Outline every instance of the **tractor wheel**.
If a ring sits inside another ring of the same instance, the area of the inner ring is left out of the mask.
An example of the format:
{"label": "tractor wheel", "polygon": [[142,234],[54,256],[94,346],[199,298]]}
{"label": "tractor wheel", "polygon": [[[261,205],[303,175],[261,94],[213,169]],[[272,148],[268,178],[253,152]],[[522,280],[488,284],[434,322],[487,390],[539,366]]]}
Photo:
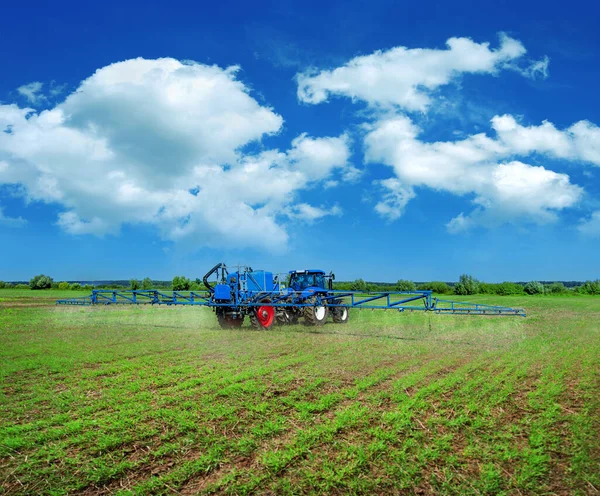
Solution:
{"label": "tractor wheel", "polygon": [[276,312],[276,325],[294,325],[298,323],[298,317],[296,313],[292,311],[284,310],[280,312]]}
{"label": "tractor wheel", "polygon": [[[266,306],[258,306],[250,315],[251,323],[254,328],[259,329],[270,329],[274,324],[276,319],[275,314],[275,307],[264,305]],[[270,303],[270,300],[266,299],[260,303]]]}
{"label": "tractor wheel", "polygon": [[328,310],[326,306],[319,305],[317,306],[310,306],[304,307],[303,312],[304,320],[305,324],[312,326],[320,326],[324,324],[327,318],[328,314]]}
{"label": "tractor wheel", "polygon": [[216,316],[219,324],[222,329],[230,329],[239,328],[243,325],[244,318],[243,316],[239,318],[234,318],[228,315],[220,314]]}
{"label": "tractor wheel", "polygon": [[332,310],[332,314],[333,320],[336,323],[340,323],[344,324],[348,322],[349,318],[349,311],[347,307],[337,307]]}

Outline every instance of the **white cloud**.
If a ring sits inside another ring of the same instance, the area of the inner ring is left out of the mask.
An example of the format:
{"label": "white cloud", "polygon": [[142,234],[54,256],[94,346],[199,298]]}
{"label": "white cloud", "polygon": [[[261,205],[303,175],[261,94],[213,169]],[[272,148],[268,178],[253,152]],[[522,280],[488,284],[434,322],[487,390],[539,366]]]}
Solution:
{"label": "white cloud", "polygon": [[600,210],[593,212],[589,219],[581,219],[577,229],[583,234],[590,237],[600,237]]}
{"label": "white cloud", "polygon": [[492,126],[501,142],[514,153],[523,155],[535,152],[562,159],[578,160],[591,163],[600,167],[600,128],[589,121],[579,121],[563,131],[557,129],[552,123],[545,121],[539,126],[521,126],[514,117],[509,115],[502,116],[495,116],[492,120]]}
{"label": "white cloud", "polygon": [[242,152],[244,146],[279,132],[284,120],[271,109],[258,103],[243,83],[236,79],[237,67],[223,68],[168,59],[148,60],[136,59],[113,64],[98,70],[55,108],[38,113],[12,105],[0,105],[0,164],[0,183],[24,184],[28,199],[56,203],[65,207],[56,224],[69,233],[100,235],[117,233],[122,223],[146,223],[155,225],[166,239],[192,243],[196,245],[281,248],[287,243],[286,227],[275,219],[292,207],[297,191],[351,172],[347,136],[316,138],[304,134],[297,137],[288,151],[269,150],[251,155]]}
{"label": "white cloud", "polygon": [[383,192],[380,200],[375,206],[375,211],[383,217],[391,221],[396,220],[401,217],[408,202],[416,196],[412,188],[404,186],[398,178],[390,178],[374,182],[381,187]]}
{"label": "white cloud", "polygon": [[[425,111],[431,102],[431,92],[441,86],[448,84],[462,74],[494,74],[504,68],[512,68],[515,62],[527,52],[519,40],[500,34],[500,47],[491,50],[488,43],[477,43],[468,38],[451,38],[446,41],[447,50],[397,47],[384,51],[379,50],[369,55],[355,57],[346,64],[333,70],[311,71],[297,75],[298,87],[298,98],[304,102],[314,104],[325,102],[331,96],[345,96],[357,100],[363,100],[373,107],[397,107],[411,111]],[[538,66],[530,70],[532,75],[547,70],[547,61],[545,66]]]}
{"label": "white cloud", "polygon": [[550,60],[548,56],[544,56],[541,60],[536,61],[532,61],[529,66],[528,66],[523,69],[516,67],[515,68],[520,74],[531,79],[547,79],[549,75],[549,66]]}
{"label": "white cloud", "polygon": [[[498,139],[492,139],[483,134],[474,135],[460,141],[428,143],[417,139],[421,131],[408,117],[400,116],[373,124],[365,138],[365,161],[378,162],[391,166],[396,176],[382,183],[387,192],[375,208],[378,213],[391,220],[399,217],[407,203],[415,194],[414,187],[426,187],[459,195],[474,195],[475,210],[470,214],[462,213],[448,223],[448,229],[454,233],[476,225],[492,226],[507,222],[525,221],[537,223],[552,222],[556,217],[556,212],[576,204],[582,196],[582,190],[579,186],[571,184],[568,175],[554,172],[543,167],[530,165],[514,160],[506,162],[507,158],[517,155],[527,155],[536,151],[561,156],[567,156],[566,145],[556,138],[557,130],[548,122],[536,128],[528,128],[524,135],[513,135],[512,118],[505,116],[492,120],[498,134]],[[505,128],[501,125],[508,122],[512,125]]]}
{"label": "white cloud", "polygon": [[[292,140],[292,148],[288,154],[288,157],[295,166],[296,169],[303,172],[310,180],[320,180],[329,176],[334,169],[346,168],[348,162],[350,153],[348,148],[349,140],[346,135],[334,138],[310,139],[305,133]],[[346,169],[346,173],[352,169]]]}
{"label": "white cloud", "polygon": [[342,216],[342,210],[337,204],[330,208],[313,206],[306,203],[302,203],[296,205],[290,206],[285,213],[289,218],[300,220],[310,223],[326,216]]}
{"label": "white cloud", "polygon": [[0,207],[0,226],[15,227],[22,227],[28,222],[20,216],[16,218],[5,216],[2,207]]}
{"label": "white cloud", "polygon": [[25,97],[29,104],[34,105],[46,102],[47,100],[46,96],[42,93],[43,83],[35,81],[21,86],[16,90],[21,96]]}
{"label": "white cloud", "polygon": [[588,121],[584,120],[578,122],[570,127],[568,131],[572,141],[572,155],[583,161],[587,161],[600,167],[600,127]]}

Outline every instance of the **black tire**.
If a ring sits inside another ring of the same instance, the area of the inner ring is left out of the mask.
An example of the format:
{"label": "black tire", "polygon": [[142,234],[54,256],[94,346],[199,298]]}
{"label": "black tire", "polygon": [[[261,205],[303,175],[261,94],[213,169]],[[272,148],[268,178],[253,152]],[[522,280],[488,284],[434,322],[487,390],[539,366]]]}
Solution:
{"label": "black tire", "polygon": [[305,324],[311,326],[322,326],[327,319],[328,315],[328,310],[327,306],[319,306],[315,304],[314,306],[308,306],[303,308],[303,315]]}
{"label": "black tire", "polygon": [[349,311],[347,307],[337,307],[333,309],[332,310],[332,317],[334,322],[337,323],[345,324],[348,322],[349,318]]}
{"label": "black tire", "polygon": [[242,326],[244,319],[243,315],[239,318],[233,318],[232,316],[224,314],[217,314],[217,319],[219,324],[222,329],[234,329],[239,328]]}
{"label": "black tire", "polygon": [[276,325],[294,325],[298,323],[298,316],[296,312],[292,310],[285,310],[276,312]]}

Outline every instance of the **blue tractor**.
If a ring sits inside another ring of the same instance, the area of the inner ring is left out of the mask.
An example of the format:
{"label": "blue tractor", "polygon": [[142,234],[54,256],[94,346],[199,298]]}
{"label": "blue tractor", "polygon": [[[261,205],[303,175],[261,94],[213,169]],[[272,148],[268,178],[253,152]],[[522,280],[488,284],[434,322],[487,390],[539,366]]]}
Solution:
{"label": "blue tractor", "polygon": [[[203,281],[210,294],[211,305],[214,309],[221,328],[231,328],[240,327],[243,323],[245,316],[249,316],[252,327],[266,330],[276,324],[297,324],[301,318],[306,325],[317,326],[323,325],[330,314],[334,322],[347,323],[349,316],[348,308],[344,306],[328,308],[332,305],[341,304],[341,300],[335,298],[333,290],[334,274],[326,274],[321,270],[298,270],[290,271],[287,285],[271,272],[263,271],[255,271],[250,268],[240,268],[235,272],[228,272],[225,264],[221,263],[212,268],[204,277]],[[218,282],[213,285],[209,280],[215,274]]]}
{"label": "blue tractor", "polygon": [[306,325],[318,326],[324,324],[330,314],[335,323],[347,323],[349,318],[348,308],[344,306],[330,306],[341,304],[341,300],[334,298],[333,287],[333,281],[335,277],[333,273],[327,274],[322,270],[309,269],[289,271],[289,278],[288,289],[291,300],[303,306],[293,306],[289,310],[285,309],[278,317],[279,322],[294,324],[302,317]]}

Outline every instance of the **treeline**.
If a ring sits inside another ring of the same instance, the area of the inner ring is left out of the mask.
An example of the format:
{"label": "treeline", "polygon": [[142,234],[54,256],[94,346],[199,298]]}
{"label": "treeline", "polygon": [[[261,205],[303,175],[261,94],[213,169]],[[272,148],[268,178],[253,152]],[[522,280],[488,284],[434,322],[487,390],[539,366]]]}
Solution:
{"label": "treeline", "polygon": [[[484,294],[508,296],[513,295],[560,295],[575,294],[600,295],[600,280],[588,281],[568,287],[561,282],[548,282],[532,281],[525,283],[517,282],[488,283],[480,281],[468,274],[463,274],[457,283],[449,283],[441,281],[436,281],[416,283],[409,280],[399,280],[395,283],[366,282],[362,279],[346,282],[334,282],[334,290],[371,292],[378,291],[404,291],[429,290],[442,295],[467,295]],[[106,289],[131,289],[136,290],[159,289],[182,291],[196,291],[205,289],[203,282],[198,278],[192,280],[183,276],[175,276],[171,282],[153,280],[147,277],[142,280],[131,279],[128,284],[123,283],[103,284],[99,287]],[[75,290],[91,290],[98,286],[76,282],[55,282],[51,277],[41,274],[31,279],[29,284],[21,283],[14,284],[0,281],[0,289],[10,288],[39,290],[44,289]]]}
{"label": "treeline", "polygon": [[103,283],[98,286],[91,284],[83,284],[79,282],[69,282],[65,281],[57,282],[47,275],[41,274],[31,279],[28,284],[24,283],[13,283],[0,281],[0,289],[25,289],[40,290],[47,289],[70,290],[91,290],[97,287],[104,289],[130,289],[135,290],[160,289],[180,291],[190,290],[193,291],[205,289],[203,282],[199,279],[191,280],[183,276],[175,276],[171,282],[153,280],[147,277],[142,280],[132,279],[127,283],[125,281],[119,282],[112,281],[107,284]]}
{"label": "treeline", "polygon": [[409,280],[399,280],[395,283],[372,283],[359,279],[349,282],[334,282],[334,289],[341,290],[364,291],[403,291],[430,290],[437,294],[448,295],[467,295],[484,294],[508,296],[513,295],[536,295],[540,294],[555,295],[577,294],[600,295],[600,280],[589,281],[568,287],[561,282],[548,282],[532,281],[525,283],[506,282],[498,283],[488,283],[480,281],[467,274],[463,274],[457,283],[451,284],[439,281],[416,283]]}

